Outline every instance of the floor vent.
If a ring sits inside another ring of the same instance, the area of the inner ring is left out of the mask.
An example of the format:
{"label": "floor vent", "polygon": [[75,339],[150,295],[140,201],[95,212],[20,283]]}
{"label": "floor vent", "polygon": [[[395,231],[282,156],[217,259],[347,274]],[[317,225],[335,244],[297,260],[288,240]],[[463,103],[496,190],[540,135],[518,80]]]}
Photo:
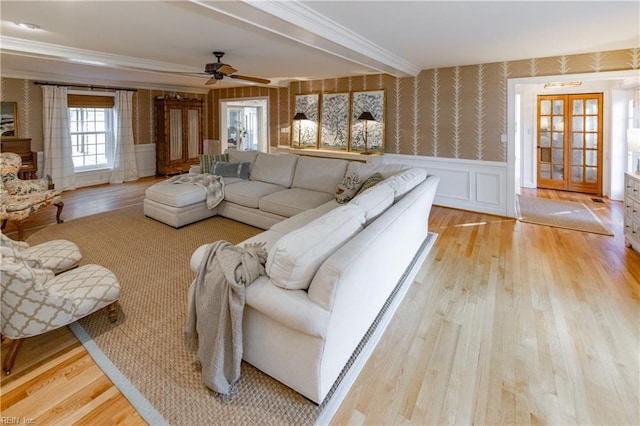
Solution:
{"label": "floor vent", "polygon": [[592,201],[598,203],[604,203],[604,201],[602,199],[598,198],[591,198]]}

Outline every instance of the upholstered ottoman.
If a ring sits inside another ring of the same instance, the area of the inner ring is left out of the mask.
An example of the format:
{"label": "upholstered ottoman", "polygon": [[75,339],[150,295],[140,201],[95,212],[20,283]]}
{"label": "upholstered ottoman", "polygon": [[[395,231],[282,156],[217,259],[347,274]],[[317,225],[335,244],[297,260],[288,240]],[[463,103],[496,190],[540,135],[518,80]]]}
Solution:
{"label": "upholstered ottoman", "polygon": [[143,204],[145,216],[152,218],[175,228],[178,228],[213,216],[217,214],[217,208],[209,209],[206,204],[206,192],[204,188],[198,185],[187,183],[170,183],[168,180],[151,185],[145,192],[145,199]]}

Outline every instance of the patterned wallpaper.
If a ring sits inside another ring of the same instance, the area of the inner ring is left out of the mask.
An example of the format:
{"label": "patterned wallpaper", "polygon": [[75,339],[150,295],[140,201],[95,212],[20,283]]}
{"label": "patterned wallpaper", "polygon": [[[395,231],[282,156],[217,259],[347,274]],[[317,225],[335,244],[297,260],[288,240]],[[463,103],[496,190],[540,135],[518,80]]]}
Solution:
{"label": "patterned wallpaper", "polygon": [[[205,137],[219,139],[219,99],[269,97],[270,146],[289,145],[290,133],[281,130],[289,128],[294,112],[295,95],[313,93],[337,93],[373,90],[385,90],[385,149],[387,153],[505,162],[506,158],[506,143],[501,143],[501,135],[507,133],[507,79],[514,78],[625,70],[636,70],[640,68],[640,48],[495,63],[424,70],[416,77],[396,78],[385,74],[294,82],[285,88],[272,88],[248,86],[211,90],[208,95],[178,93],[185,98],[196,97],[205,99]],[[42,97],[40,88],[28,80],[2,78],[0,89],[0,100],[18,102],[18,129],[20,137],[31,137],[33,149],[42,150]],[[134,95],[134,133],[136,143],[153,143],[155,138],[153,119],[153,100],[156,96],[168,94],[164,91],[141,89]]]}

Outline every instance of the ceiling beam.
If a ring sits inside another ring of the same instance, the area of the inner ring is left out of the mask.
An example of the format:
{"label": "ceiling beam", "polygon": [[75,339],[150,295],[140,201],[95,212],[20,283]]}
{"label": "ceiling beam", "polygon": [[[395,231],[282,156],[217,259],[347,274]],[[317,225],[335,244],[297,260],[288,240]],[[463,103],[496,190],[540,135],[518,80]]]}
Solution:
{"label": "ceiling beam", "polygon": [[282,1],[270,0],[254,1],[250,0],[234,1],[225,1],[189,0],[193,3],[294,41],[357,64],[376,72],[389,74],[398,77],[417,76],[420,71],[419,67],[399,57],[362,37],[323,15],[319,14],[298,1]]}

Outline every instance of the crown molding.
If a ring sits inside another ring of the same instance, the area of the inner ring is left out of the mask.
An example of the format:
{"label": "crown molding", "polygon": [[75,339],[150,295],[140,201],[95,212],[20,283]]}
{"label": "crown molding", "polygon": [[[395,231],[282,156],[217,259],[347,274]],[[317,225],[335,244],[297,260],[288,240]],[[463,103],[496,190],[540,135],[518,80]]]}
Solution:
{"label": "crown molding", "polygon": [[288,1],[268,0],[256,1],[252,0],[226,1],[189,0],[193,3],[297,42],[382,73],[386,73],[398,77],[417,76],[420,71],[419,67],[399,57],[362,37],[325,16],[319,14],[298,1]]}
{"label": "crown molding", "polygon": [[182,92],[202,94],[207,94],[211,90],[208,88],[200,88],[189,86],[180,86],[156,84],[129,81],[96,79],[87,78],[49,73],[31,72],[27,72],[16,70],[6,69],[2,68],[2,78],[11,78],[37,81],[35,80],[53,81],[69,85],[80,84],[84,85],[111,86],[126,87],[136,89],[161,90],[169,92]]}
{"label": "crown molding", "polygon": [[100,52],[41,42],[34,41],[11,37],[2,37],[2,44],[1,49],[4,51],[30,56],[46,58],[55,58],[67,62],[88,65],[145,71],[170,72],[199,73],[203,70],[197,68],[181,66],[174,64]]}

